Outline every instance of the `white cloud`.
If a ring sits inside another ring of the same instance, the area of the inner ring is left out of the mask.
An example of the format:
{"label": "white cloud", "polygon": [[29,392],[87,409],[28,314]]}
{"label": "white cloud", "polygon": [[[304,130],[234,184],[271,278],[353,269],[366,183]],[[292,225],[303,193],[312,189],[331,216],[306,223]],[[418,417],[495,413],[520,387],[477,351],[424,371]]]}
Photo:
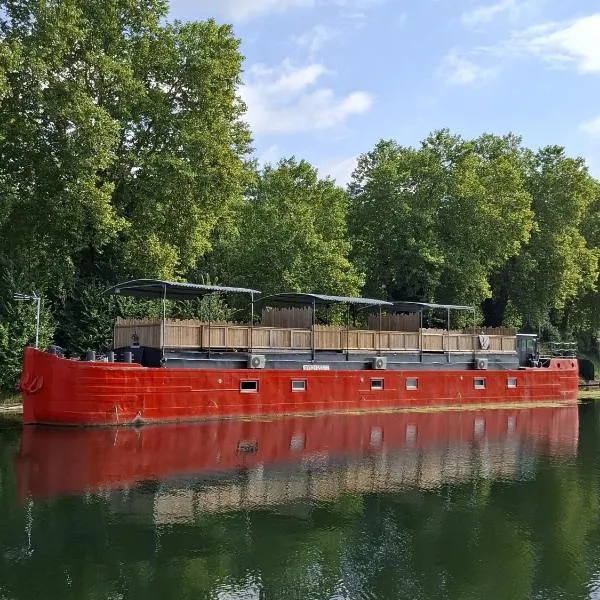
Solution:
{"label": "white cloud", "polygon": [[578,70],[583,73],[600,72],[600,12],[568,22],[543,24],[515,34],[502,48],[504,53],[520,55],[529,54],[536,56],[554,65],[562,65],[575,64]]}
{"label": "white cloud", "polygon": [[455,85],[471,85],[485,83],[496,75],[496,69],[479,65],[469,58],[460,53],[457,49],[452,49],[444,58],[438,73],[449,83]]}
{"label": "white cloud", "polygon": [[324,45],[340,35],[340,31],[323,24],[318,24],[309,30],[297,36],[293,36],[294,42],[300,46],[308,49],[311,56],[316,54]]}
{"label": "white cloud", "polygon": [[344,8],[366,8],[378,4],[386,0],[196,0],[195,7],[205,12],[236,21],[244,21],[263,14],[284,12],[291,9],[306,8],[329,5]]}
{"label": "white cloud", "polygon": [[330,159],[325,161],[318,166],[319,173],[323,176],[329,176],[335,180],[338,185],[344,187],[349,183],[352,174],[357,164],[358,156],[350,156],[352,157]]}
{"label": "white cloud", "polygon": [[[496,45],[474,48],[465,53],[453,48],[445,57],[440,68],[440,74],[449,82],[458,85],[464,85],[485,82],[496,75],[504,62],[532,57],[542,60],[554,67],[565,67],[572,66],[582,73],[600,73],[600,12],[569,21],[544,23],[515,32],[507,39]],[[488,62],[490,58],[495,59],[496,66],[483,66],[481,60]]]}
{"label": "white cloud", "polygon": [[580,125],[579,130],[584,133],[591,137],[596,138],[600,141],[600,116],[596,118],[585,122]]}
{"label": "white cloud", "polygon": [[373,100],[371,95],[363,91],[354,91],[340,97],[331,89],[317,86],[318,80],[328,72],[322,64],[312,64],[298,68],[293,66],[288,60],[275,67],[255,66],[248,72],[248,80],[241,90],[242,96],[248,107],[246,118],[256,133],[294,133],[329,129],[342,124],[351,116],[366,112],[371,108]]}
{"label": "white cloud", "polygon": [[486,5],[480,5],[469,11],[464,12],[461,16],[461,22],[468,27],[475,27],[489,23],[498,17],[504,14],[508,14],[512,19],[519,15],[521,9],[516,0],[501,0],[495,3]]}

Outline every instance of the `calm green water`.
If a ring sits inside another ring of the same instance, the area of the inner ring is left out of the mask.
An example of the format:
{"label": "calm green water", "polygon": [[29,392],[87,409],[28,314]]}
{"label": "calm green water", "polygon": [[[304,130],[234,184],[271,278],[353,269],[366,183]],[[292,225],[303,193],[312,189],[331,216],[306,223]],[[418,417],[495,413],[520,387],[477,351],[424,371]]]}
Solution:
{"label": "calm green water", "polygon": [[0,429],[0,599],[130,598],[293,599],[502,598],[600,598],[600,407],[589,404],[581,407],[473,413],[413,414],[217,424],[133,430],[68,431]]}

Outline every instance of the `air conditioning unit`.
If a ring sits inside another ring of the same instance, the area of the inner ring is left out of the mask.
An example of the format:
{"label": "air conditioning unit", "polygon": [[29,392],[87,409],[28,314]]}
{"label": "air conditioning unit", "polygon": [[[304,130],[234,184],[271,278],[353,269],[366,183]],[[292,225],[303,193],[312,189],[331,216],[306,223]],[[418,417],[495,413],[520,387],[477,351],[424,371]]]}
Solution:
{"label": "air conditioning unit", "polygon": [[387,367],[387,357],[383,357],[379,356],[374,358],[373,359],[372,364],[372,368],[378,370],[385,370]]}
{"label": "air conditioning unit", "polygon": [[248,368],[257,369],[264,369],[266,365],[266,355],[250,354],[248,361]]}
{"label": "air conditioning unit", "polygon": [[475,359],[475,368],[478,370],[487,370],[488,368],[488,359],[486,358],[479,358]]}

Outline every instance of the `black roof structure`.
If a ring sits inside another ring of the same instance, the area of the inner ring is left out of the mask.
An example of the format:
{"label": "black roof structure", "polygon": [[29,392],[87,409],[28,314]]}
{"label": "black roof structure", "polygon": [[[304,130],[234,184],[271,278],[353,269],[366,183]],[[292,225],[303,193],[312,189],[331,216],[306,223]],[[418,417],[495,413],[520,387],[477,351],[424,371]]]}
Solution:
{"label": "black roof structure", "polygon": [[391,302],[394,310],[398,312],[407,312],[411,313],[422,312],[426,310],[441,309],[473,311],[474,307],[470,306],[452,305],[404,301]]}
{"label": "black roof structure", "polygon": [[259,291],[240,287],[231,287],[211,285],[195,284],[184,282],[175,282],[151,279],[137,279],[117,284],[107,289],[105,293],[124,296],[131,296],[141,298],[153,298],[160,299],[165,298],[175,300],[188,300],[210,294],[229,293],[233,293],[248,294],[252,295],[261,293]]}
{"label": "black roof structure", "polygon": [[256,302],[275,306],[280,305],[310,306],[314,305],[321,306],[327,306],[337,304],[346,304],[366,306],[387,306],[391,307],[393,303],[382,300],[357,297],[348,297],[308,293],[299,293],[291,292],[289,293],[279,293],[261,297]]}

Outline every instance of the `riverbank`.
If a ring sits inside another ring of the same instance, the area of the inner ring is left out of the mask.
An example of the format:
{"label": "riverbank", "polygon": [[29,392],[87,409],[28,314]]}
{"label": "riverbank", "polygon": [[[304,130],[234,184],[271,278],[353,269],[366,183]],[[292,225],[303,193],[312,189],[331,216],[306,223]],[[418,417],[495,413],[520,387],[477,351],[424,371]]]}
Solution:
{"label": "riverbank", "polygon": [[600,400],[600,387],[596,386],[597,387],[593,387],[581,389],[580,388],[578,396],[580,400]]}
{"label": "riverbank", "polygon": [[18,395],[0,395],[0,427],[8,425],[8,426],[21,423],[22,419],[22,408],[21,397]]}

